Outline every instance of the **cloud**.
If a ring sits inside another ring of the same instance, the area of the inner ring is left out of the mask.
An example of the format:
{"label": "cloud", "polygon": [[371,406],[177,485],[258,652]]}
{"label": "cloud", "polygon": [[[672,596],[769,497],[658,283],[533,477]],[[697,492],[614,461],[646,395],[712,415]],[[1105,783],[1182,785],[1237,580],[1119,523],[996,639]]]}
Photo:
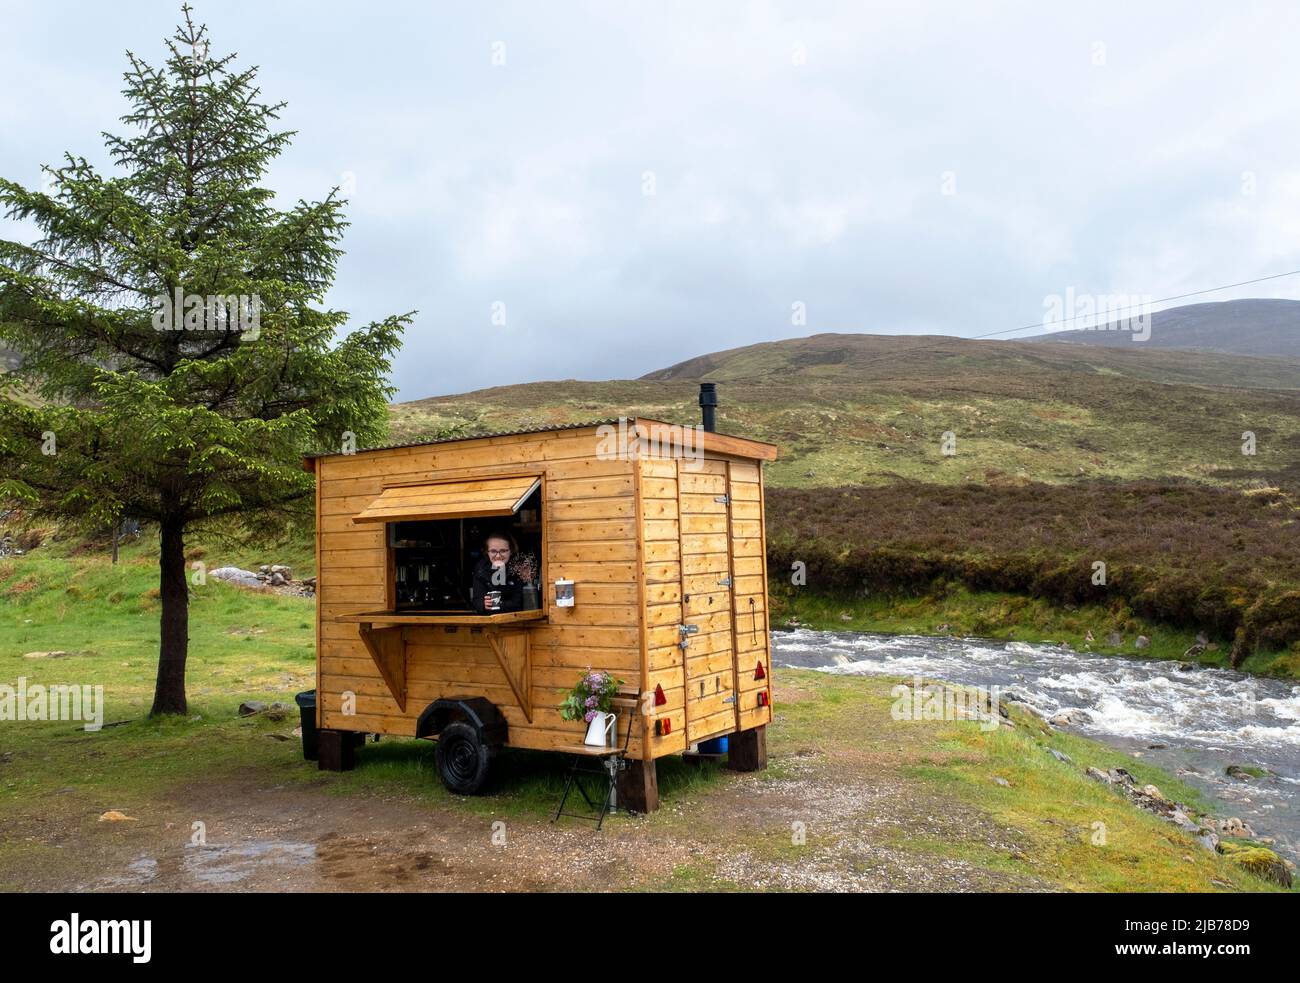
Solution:
{"label": "cloud", "polygon": [[[300,133],[268,179],[284,199],[320,196],[345,179],[351,188],[346,256],[331,300],[361,321],[415,308],[421,313],[395,369],[403,399],[544,378],[628,378],[709,350],[827,330],[974,335],[1025,324],[1041,316],[1044,295],[1076,291],[1160,296],[1300,267],[1294,139],[1300,72],[1288,49],[1300,11],[1268,4],[1209,5],[1105,3],[1070,9],[1026,3],[839,4],[823,3],[411,5],[200,3],[218,49],[233,48],[261,68],[266,96],[290,101],[283,122]],[[127,46],[156,62],[176,5],[152,0],[92,9],[56,1],[17,15],[0,44],[0,82],[11,95],[0,110],[0,174],[31,181],[37,163],[66,149],[92,154],[123,108],[116,92]],[[1214,297],[1296,295],[1286,282]],[[807,325],[791,324],[793,302],[807,305]],[[506,325],[492,325],[493,304],[505,304]]]}

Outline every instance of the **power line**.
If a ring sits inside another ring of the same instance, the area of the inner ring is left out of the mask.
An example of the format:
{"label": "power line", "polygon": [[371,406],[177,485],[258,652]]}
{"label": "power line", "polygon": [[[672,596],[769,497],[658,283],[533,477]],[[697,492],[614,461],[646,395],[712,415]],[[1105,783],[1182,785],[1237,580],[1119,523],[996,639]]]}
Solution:
{"label": "power line", "polygon": [[[1116,312],[1153,304],[1159,304],[1234,288],[1268,281],[1300,274],[1300,270],[1294,270],[1172,296],[1144,303],[1118,308]],[[945,354],[945,349],[929,347],[927,343],[923,342],[909,348],[884,352],[856,361],[855,365],[860,366],[882,360],[896,358],[902,355],[930,353]],[[940,336],[952,337],[956,340],[979,340],[1026,330],[1045,327],[1041,321],[1021,327],[990,332],[973,336]],[[1075,320],[1088,315],[1077,315],[1056,324]],[[892,337],[897,338],[910,337],[906,335],[884,335],[876,337]]]}
{"label": "power line", "polygon": [[[1169,302],[1207,294],[1237,287],[1259,283],[1300,274],[1300,270],[1296,270],[1181,294],[1114,309],[1107,313],[1118,313],[1140,307]],[[970,337],[969,341],[1038,328],[1042,328],[1046,326],[1042,321],[1017,328],[1006,329]],[[1081,315],[1065,318],[1052,324],[1071,322],[1082,318],[1096,315]]]}

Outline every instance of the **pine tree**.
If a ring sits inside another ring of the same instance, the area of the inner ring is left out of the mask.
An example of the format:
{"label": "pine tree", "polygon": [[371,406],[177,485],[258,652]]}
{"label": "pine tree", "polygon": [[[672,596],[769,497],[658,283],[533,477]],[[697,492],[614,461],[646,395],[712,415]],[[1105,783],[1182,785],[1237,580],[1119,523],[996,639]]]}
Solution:
{"label": "pine tree", "polygon": [[312,516],[312,479],[301,467],[302,452],[372,442],[385,434],[389,364],[411,315],[392,316],[338,338],[349,316],[323,306],[336,270],[345,222],[337,187],[325,199],[278,210],[260,180],[294,134],[275,130],[283,104],[263,104],[253,68],[236,69],[236,55],[212,56],[206,26],[196,26],[186,5],[163,68],[155,69],[128,51],[126,136],[104,135],[107,152],[120,172],[104,177],[84,158],[67,154],[61,167],[46,169],[46,192],[0,179],[0,205],[10,217],[34,223],[41,237],[31,245],[0,240],[0,342],[22,358],[0,387],[0,497],[47,517],[99,531],[129,517],[155,522],[160,538],[160,647],[153,713],[184,713],[189,599],[184,541],[192,530],[235,523],[251,538],[276,535]]}

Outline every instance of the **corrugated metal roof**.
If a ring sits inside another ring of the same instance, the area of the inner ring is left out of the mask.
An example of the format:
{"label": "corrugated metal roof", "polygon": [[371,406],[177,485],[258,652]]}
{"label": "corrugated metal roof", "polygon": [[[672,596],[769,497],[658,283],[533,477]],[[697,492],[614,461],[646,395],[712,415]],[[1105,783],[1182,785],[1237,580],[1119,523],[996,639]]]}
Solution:
{"label": "corrugated metal roof", "polygon": [[[432,440],[411,441],[358,449],[354,452],[358,454],[368,452],[419,446],[426,446],[471,440],[585,428],[606,425],[618,425],[619,418],[599,420],[504,431],[478,433]],[[330,456],[344,456],[341,451],[311,453],[304,455],[304,459],[312,459]],[[622,418],[631,421],[634,417],[629,416]]]}

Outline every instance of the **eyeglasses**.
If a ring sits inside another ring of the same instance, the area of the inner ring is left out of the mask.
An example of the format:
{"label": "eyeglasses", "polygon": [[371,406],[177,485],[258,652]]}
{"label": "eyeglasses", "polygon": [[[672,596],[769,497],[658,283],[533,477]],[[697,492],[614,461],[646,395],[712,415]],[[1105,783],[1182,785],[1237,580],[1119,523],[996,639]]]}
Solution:
{"label": "eyeglasses", "polygon": [[509,548],[502,549],[488,549],[487,552],[489,555],[498,556],[507,555],[511,552]]}

